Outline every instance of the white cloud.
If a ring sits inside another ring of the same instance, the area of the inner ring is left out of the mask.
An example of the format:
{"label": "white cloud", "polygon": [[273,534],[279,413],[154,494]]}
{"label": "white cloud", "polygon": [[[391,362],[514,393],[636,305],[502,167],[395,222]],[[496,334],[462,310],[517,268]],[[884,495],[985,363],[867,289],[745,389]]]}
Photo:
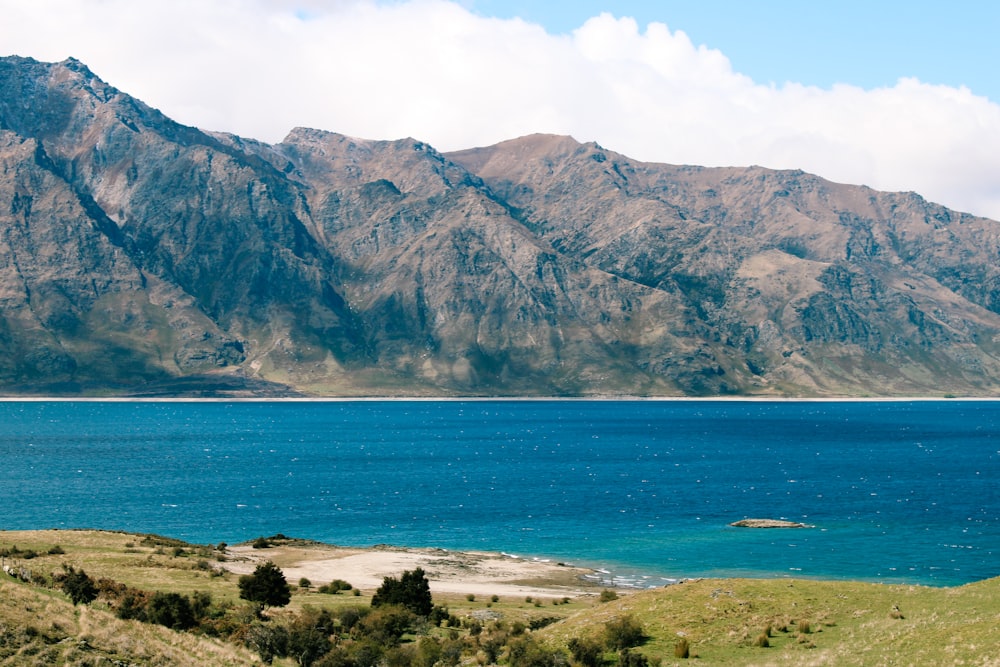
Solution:
{"label": "white cloud", "polygon": [[297,124],[371,138],[417,137],[445,150],[483,145],[537,131],[570,134],[640,159],[659,162],[801,168],[834,180],[893,190],[916,190],[933,201],[1000,219],[1000,106],[961,88],[929,85],[903,78],[894,87],[868,91],[847,85],[824,89],[796,85],[761,85],[736,72],[721,52],[694,45],[684,33],[656,23],[642,29],[632,20],[603,15],[591,19],[570,35],[554,36],[525,21],[482,18],[455,1],[419,0],[379,3],[368,0],[179,0],[168,3],[121,0],[0,0],[0,43],[6,51],[50,61],[76,56],[104,79],[185,123],[277,142]]}

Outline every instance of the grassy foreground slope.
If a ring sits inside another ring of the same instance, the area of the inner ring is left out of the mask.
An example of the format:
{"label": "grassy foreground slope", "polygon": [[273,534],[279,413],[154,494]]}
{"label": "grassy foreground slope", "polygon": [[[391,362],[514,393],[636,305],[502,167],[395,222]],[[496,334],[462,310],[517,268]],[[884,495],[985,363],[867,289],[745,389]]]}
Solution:
{"label": "grassy foreground slope", "polygon": [[[572,617],[543,631],[551,644],[564,645],[572,637],[599,636],[608,621],[630,614],[645,630],[649,638],[639,651],[651,658],[663,658],[665,664],[681,664],[686,661],[674,659],[674,646],[684,636],[699,664],[750,665],[1000,665],[1000,579],[996,578],[959,587],[947,588],[834,581],[792,580],[703,579],[625,596]],[[761,635],[768,636],[767,648],[756,645]]]}
{"label": "grassy foreground slope", "polygon": [[107,611],[82,605],[74,607],[62,593],[15,582],[6,577],[0,577],[0,665],[164,665],[204,665],[208,667],[222,667],[246,665],[257,662],[256,656],[244,647],[216,639],[171,630],[159,625],[120,620]]}
{"label": "grassy foreground slope", "polygon": [[[484,664],[478,647],[491,628],[483,628],[481,637],[470,631],[472,615],[502,617],[506,623],[538,628],[526,633],[565,658],[560,664],[574,664],[569,647],[574,639],[603,644],[610,625],[629,618],[639,624],[647,638],[634,649],[653,665],[690,664],[675,656],[675,647],[682,637],[689,642],[691,657],[703,665],[1000,665],[1000,577],[954,588],[804,580],[703,579],[641,592],[619,591],[616,600],[589,592],[567,599],[528,600],[506,596],[434,595],[435,601],[463,620],[461,628],[424,627],[404,641],[418,643],[424,633],[461,647],[463,664]],[[51,578],[66,565],[83,569],[95,579],[103,577],[146,590],[183,594],[208,593],[232,620],[245,615],[235,575],[222,568],[239,555],[218,548],[189,545],[168,538],[95,531],[0,531],[0,547],[6,565],[31,570],[31,583],[0,573],[0,665],[259,665],[258,653],[248,650],[235,632],[226,638],[208,636],[202,631],[178,632],[159,625],[119,619],[100,597],[90,605],[74,606]],[[309,609],[342,609],[349,605],[370,605],[372,590],[361,590],[358,595],[323,595],[315,589],[325,581],[312,581],[312,589],[294,587],[290,606],[266,612],[275,625]],[[601,664],[617,665],[620,654],[605,647]],[[525,664],[500,653],[498,664]],[[278,665],[296,664],[289,658],[275,660]]]}

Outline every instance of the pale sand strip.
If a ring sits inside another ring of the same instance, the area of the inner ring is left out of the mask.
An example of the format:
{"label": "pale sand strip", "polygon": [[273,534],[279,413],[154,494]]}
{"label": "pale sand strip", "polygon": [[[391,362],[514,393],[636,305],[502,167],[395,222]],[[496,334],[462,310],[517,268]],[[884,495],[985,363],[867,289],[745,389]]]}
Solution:
{"label": "pale sand strip", "polygon": [[436,549],[377,547],[369,549],[347,549],[329,546],[311,545],[307,547],[283,546],[258,550],[247,546],[230,547],[227,551],[230,559],[221,565],[233,573],[243,574],[252,572],[258,563],[270,560],[280,567],[289,582],[294,584],[305,576],[315,587],[339,578],[366,592],[371,592],[380,586],[386,576],[398,577],[404,571],[422,567],[429,581],[432,593],[513,596],[573,597],[598,594],[603,586],[581,578],[592,570],[537,560],[528,560],[497,553],[459,552]]}

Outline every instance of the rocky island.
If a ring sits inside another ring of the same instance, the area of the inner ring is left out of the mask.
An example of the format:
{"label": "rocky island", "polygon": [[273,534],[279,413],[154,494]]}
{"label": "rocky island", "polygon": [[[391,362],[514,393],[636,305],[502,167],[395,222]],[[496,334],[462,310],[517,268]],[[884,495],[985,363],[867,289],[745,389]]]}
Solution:
{"label": "rocky island", "polygon": [[805,523],[774,519],[750,518],[745,519],[730,523],[729,525],[734,527],[755,528],[810,528],[814,526]]}

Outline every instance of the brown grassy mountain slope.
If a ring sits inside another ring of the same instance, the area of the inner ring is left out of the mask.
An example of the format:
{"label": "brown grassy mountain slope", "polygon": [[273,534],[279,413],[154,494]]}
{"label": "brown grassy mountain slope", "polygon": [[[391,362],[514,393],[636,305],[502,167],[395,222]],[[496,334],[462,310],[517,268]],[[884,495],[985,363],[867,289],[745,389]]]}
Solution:
{"label": "brown grassy mountain slope", "polygon": [[582,145],[568,138],[533,136],[448,156],[477,173],[541,239],[591,267],[679,296],[697,323],[707,327],[704,347],[741,386],[813,387],[820,392],[925,393],[933,387],[955,386],[945,376],[988,393],[995,384],[997,319],[1000,271],[993,260],[1000,251],[1000,229],[995,221],[956,213],[927,202],[914,193],[880,193],[867,188],[835,184],[809,174],[752,168],[713,169],[641,163],[590,144]]}
{"label": "brown grassy mountain slope", "polygon": [[916,196],[835,184],[807,174],[752,168],[711,169],[642,163],[572,138],[539,135],[446,155],[417,140],[368,141],[317,130],[297,129],[278,145],[184,127],[102,81],[77,60],[51,64],[13,57],[0,59],[0,388],[7,393],[299,393],[327,395],[591,395],[595,394],[718,395],[994,394],[1000,379],[1000,281],[997,222],[952,212]]}

